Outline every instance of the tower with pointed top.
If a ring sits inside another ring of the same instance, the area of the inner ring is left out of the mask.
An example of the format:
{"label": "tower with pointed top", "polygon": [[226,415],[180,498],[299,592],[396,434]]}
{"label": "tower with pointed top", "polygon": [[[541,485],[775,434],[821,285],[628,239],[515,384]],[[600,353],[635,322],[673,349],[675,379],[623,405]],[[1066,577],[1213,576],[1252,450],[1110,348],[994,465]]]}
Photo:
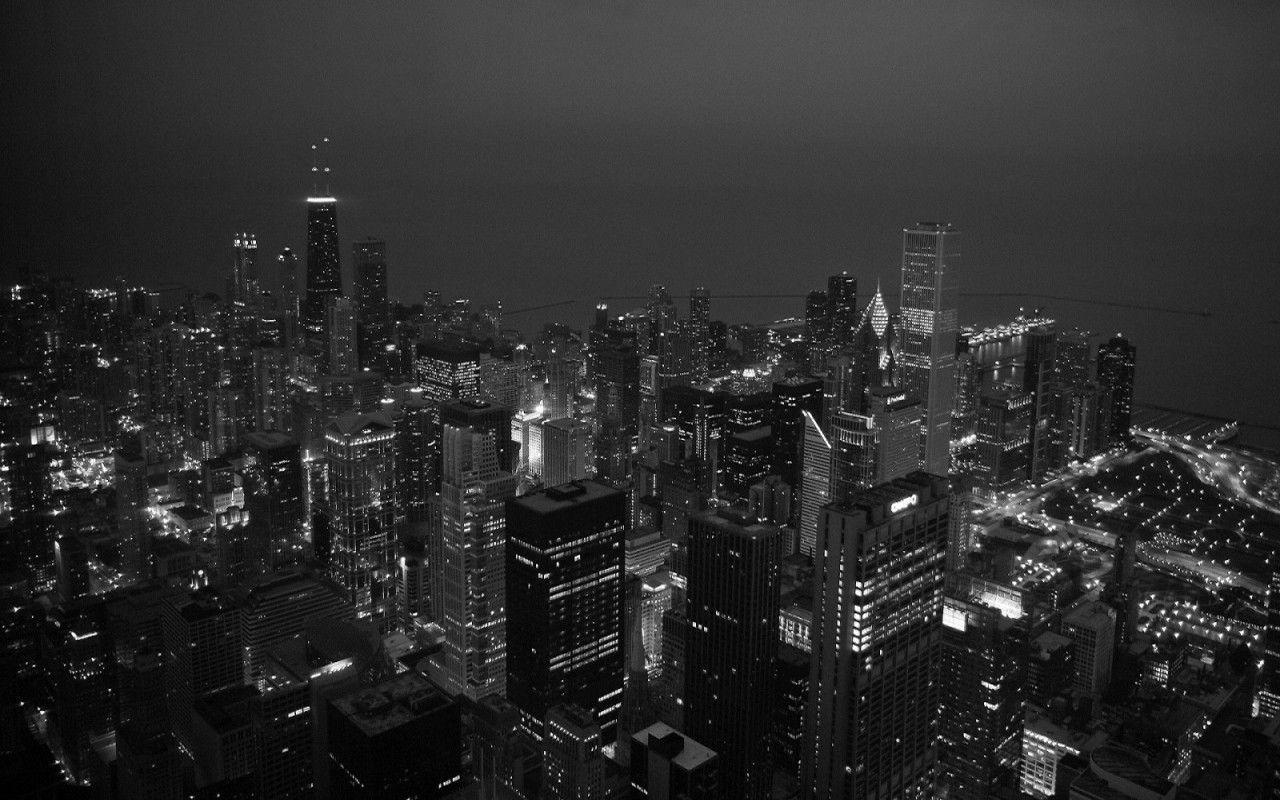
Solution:
{"label": "tower with pointed top", "polygon": [[[328,181],[330,170],[318,145],[312,145],[314,161],[311,170],[314,180],[312,193],[307,199],[308,220],[307,236],[306,290],[303,303],[302,320],[308,331],[316,337],[323,336],[327,303],[342,294],[341,267],[338,234],[336,220],[336,199],[330,193]],[[329,141],[327,137],[322,141],[325,145]]]}

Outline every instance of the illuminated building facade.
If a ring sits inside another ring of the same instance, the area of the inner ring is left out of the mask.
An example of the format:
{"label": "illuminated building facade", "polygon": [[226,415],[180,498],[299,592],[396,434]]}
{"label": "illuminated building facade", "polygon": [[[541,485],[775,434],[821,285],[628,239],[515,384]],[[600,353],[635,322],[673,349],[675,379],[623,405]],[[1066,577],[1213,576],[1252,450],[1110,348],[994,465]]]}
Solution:
{"label": "illuminated building facade", "polygon": [[1099,346],[1097,352],[1097,381],[1110,389],[1110,399],[1109,443],[1117,444],[1130,442],[1130,425],[1132,417],[1136,348],[1119,333]]}
{"label": "illuminated building facade", "polygon": [[696,287],[690,292],[689,333],[691,360],[691,377],[694,383],[704,383],[710,376],[711,356],[710,323],[710,299],[708,291],[702,287]]}
{"label": "illuminated building facade", "polygon": [[1011,769],[1017,761],[1026,700],[1027,631],[1025,622],[1003,616],[1000,610],[969,599],[961,593],[948,591],[943,607],[940,682],[939,762],[941,779],[949,788],[948,797],[958,800],[983,800],[990,796],[1003,770]]}
{"label": "illuminated building facade", "polygon": [[813,414],[806,410],[801,413],[803,428],[798,522],[799,526],[799,546],[801,554],[814,556],[822,509],[830,501],[831,493],[832,444]]}
{"label": "illuminated building facade", "polygon": [[572,418],[546,420],[541,427],[543,480],[546,485],[553,486],[590,477],[594,470],[590,457],[590,428],[588,424]]}
{"label": "illuminated building facade", "polygon": [[623,639],[626,512],[626,494],[596,481],[582,480],[525,494],[507,502],[507,696],[521,712],[522,724],[534,737],[542,738],[547,711],[556,704],[573,702],[589,710],[600,726],[603,745],[607,748],[615,742],[623,689],[624,659]]}
{"label": "illuminated building facade", "polygon": [[350,297],[338,296],[330,300],[325,309],[328,362],[328,374],[335,376],[353,375],[358,368],[357,350],[357,309]]}
{"label": "illuminated building facade", "polygon": [[957,274],[961,255],[959,230],[947,224],[921,223],[903,231],[902,285],[900,306],[902,337],[899,359],[902,389],[921,400],[920,468],[934,474],[947,475],[950,465],[951,420],[955,399],[956,336],[958,331],[958,293]]}
{"label": "illuminated building facade", "polygon": [[811,680],[806,739],[810,747],[802,765],[802,797],[811,800],[845,798],[929,798],[934,767],[938,698],[937,666],[941,648],[943,583],[950,499],[945,479],[918,472],[861,493],[848,503],[824,507],[815,556]]}
{"label": "illuminated building facade", "polygon": [[727,796],[760,800],[768,797],[772,782],[769,748],[774,660],[776,655],[779,585],[778,563],[782,555],[783,537],[778,527],[753,521],[744,512],[725,509],[700,514],[691,519],[688,545],[685,731],[722,755],[721,784]]}
{"label": "illuminated building facade", "polygon": [[516,478],[498,466],[497,438],[489,432],[446,424],[442,433],[443,464],[440,497],[441,513],[439,546],[434,555],[437,595],[433,600],[436,619],[445,635],[440,661],[442,679],[451,692],[476,700],[488,694],[504,694],[506,685],[506,501],[515,496]]}
{"label": "illuminated building facade", "polygon": [[395,430],[391,421],[379,414],[348,414],[333,420],[326,428],[323,443],[324,466],[328,477],[327,488],[320,511],[331,546],[330,575],[345,592],[358,617],[384,621],[394,603],[395,495]]}
{"label": "illuminated building facade", "polygon": [[313,336],[320,337],[324,333],[325,311],[330,301],[342,294],[341,266],[336,214],[336,198],[329,196],[313,196],[307,198],[307,248],[306,289],[302,307],[302,321]]}
{"label": "illuminated building facade", "polygon": [[604,800],[607,796],[604,780],[605,763],[602,747],[600,726],[591,711],[573,704],[554,706],[547,714],[543,750],[544,783],[542,797],[548,800]]}
{"label": "illuminated building facade", "polygon": [[855,329],[859,316],[857,304],[857,278],[845,272],[829,276],[827,289],[828,315],[831,343],[839,347],[845,347],[853,342]]}
{"label": "illuminated building facade", "polygon": [[801,412],[807,411],[815,418],[821,418],[824,398],[824,384],[820,379],[791,376],[773,383],[770,426],[775,440],[775,461],[773,469],[794,492],[791,507],[798,510],[801,490],[801,464],[806,428]]}
{"label": "illuminated building facade", "polygon": [[480,353],[476,347],[439,342],[430,342],[419,345],[415,368],[415,379],[428,399],[438,404],[452,400],[475,398],[477,394]]}
{"label": "illuminated building facade", "polygon": [[233,302],[242,305],[257,297],[259,289],[259,276],[257,266],[257,242],[255,234],[239,233],[233,238],[233,247],[234,255],[232,272],[229,282],[229,296]]}
{"label": "illuminated building facade", "polygon": [[1008,491],[1027,479],[1032,455],[1035,396],[1008,387],[997,386],[983,391],[979,398],[975,455],[972,473],[976,486],[989,492]]}

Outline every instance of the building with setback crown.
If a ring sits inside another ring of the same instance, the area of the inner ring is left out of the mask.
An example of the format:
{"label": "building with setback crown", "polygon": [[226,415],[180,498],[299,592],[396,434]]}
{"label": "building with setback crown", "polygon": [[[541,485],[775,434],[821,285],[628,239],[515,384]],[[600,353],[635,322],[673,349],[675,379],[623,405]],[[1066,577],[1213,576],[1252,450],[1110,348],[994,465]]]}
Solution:
{"label": "building with setback crown", "polygon": [[626,494],[598,482],[584,480],[536,491],[507,502],[507,696],[521,712],[523,727],[540,740],[548,708],[571,701],[591,711],[600,725],[604,747],[614,744],[623,688],[624,654],[623,649]]}
{"label": "building with setback crown", "polygon": [[438,663],[441,683],[452,693],[463,694],[473,701],[491,693],[506,694],[506,554],[505,503],[516,495],[516,477],[500,468],[495,436],[471,427],[443,426],[443,460],[439,546],[434,555],[436,597],[432,599],[437,622],[444,630],[444,643]]}
{"label": "building with setback crown", "polygon": [[326,428],[323,447],[328,482],[321,513],[331,544],[330,575],[346,593],[359,618],[383,619],[394,600],[395,538],[395,430],[390,420],[379,414],[349,414],[331,421]]}
{"label": "building with setback crown", "polygon": [[744,510],[722,509],[691,517],[688,545],[686,674],[685,679],[685,731],[720,754],[722,761],[721,783],[727,797],[768,798],[773,773],[769,756],[774,661],[778,645],[779,566],[784,538],[776,526],[753,522]]}
{"label": "building with setback crown", "polygon": [[902,389],[921,400],[923,415],[920,434],[920,467],[929,473],[948,475],[950,459],[951,418],[955,400],[956,342],[958,328],[958,302],[957,271],[960,260],[960,232],[950,224],[920,223],[903,231],[902,287],[900,308],[902,337],[899,359]]}
{"label": "building with setback crown", "polygon": [[802,796],[811,800],[835,800],[839,798],[929,798],[934,765],[938,699],[936,667],[940,650],[943,583],[950,499],[945,478],[917,472],[859,494],[846,504],[830,504],[824,508],[815,554],[811,679],[806,723],[810,748],[802,763]]}

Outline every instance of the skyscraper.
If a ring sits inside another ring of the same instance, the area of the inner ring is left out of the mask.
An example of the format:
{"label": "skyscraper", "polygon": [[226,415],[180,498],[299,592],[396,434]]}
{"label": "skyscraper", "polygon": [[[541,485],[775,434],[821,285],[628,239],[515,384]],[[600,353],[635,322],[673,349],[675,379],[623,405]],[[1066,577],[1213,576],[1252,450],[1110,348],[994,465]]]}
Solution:
{"label": "skyscraper", "polygon": [[792,509],[799,507],[801,457],[804,444],[805,424],[801,411],[807,411],[816,418],[821,418],[824,389],[822,380],[797,376],[790,376],[772,384],[773,402],[770,423],[775,443],[775,462],[773,471],[780,476],[793,490]]}
{"label": "skyscraper", "polygon": [[1114,337],[1098,347],[1097,358],[1097,378],[1099,383],[1109,388],[1111,393],[1110,402],[1109,444],[1127,443],[1130,439],[1130,425],[1132,412],[1136,348],[1118,332]]}
{"label": "skyscraper", "polygon": [[394,601],[395,493],[395,430],[391,422],[381,415],[352,413],[334,419],[325,430],[323,443],[324,463],[328,476],[328,486],[321,509],[324,527],[331,539],[332,552],[330,570],[332,577],[344,589],[359,618],[383,621]]}
{"label": "skyscraper", "polygon": [[939,758],[942,778],[949,789],[948,797],[958,800],[987,800],[1002,768],[1011,768],[1017,760],[1025,708],[1028,649],[1026,621],[1003,616],[1000,611],[949,587],[943,609],[940,723]]}
{"label": "skyscraper", "polygon": [[802,796],[810,800],[844,798],[928,798],[933,769],[938,691],[935,671],[941,640],[943,573],[947,542],[949,497],[945,479],[918,472],[863,492],[847,504],[830,504],[824,508],[815,555],[810,695],[806,722],[810,749],[802,763]]}
{"label": "skyscraper", "polygon": [[827,297],[829,306],[829,321],[832,343],[838,346],[846,346],[852,342],[855,328],[858,321],[857,294],[857,278],[845,272],[829,276],[828,281]]}
{"label": "skyscraper", "polygon": [[233,239],[234,258],[232,271],[229,282],[230,293],[227,301],[242,305],[255,298],[259,289],[259,277],[257,269],[257,243],[255,234],[239,233]]}
{"label": "skyscraper", "polygon": [[488,694],[506,694],[506,553],[505,502],[515,496],[516,477],[500,469],[497,452],[497,436],[471,428],[445,424],[442,430],[443,466],[441,484],[440,546],[435,556],[436,593],[433,603],[438,624],[443,628],[445,637],[440,662],[440,674],[449,691],[476,700]]}
{"label": "skyscraper", "polygon": [[928,473],[948,475],[951,420],[955,397],[956,338],[958,329],[957,304],[957,271],[960,261],[960,232],[950,224],[921,223],[903,230],[903,252],[901,301],[902,339],[899,360],[902,376],[900,387],[922,401],[920,466]]}
{"label": "skyscraper", "polygon": [[570,418],[548,420],[542,424],[543,470],[543,480],[546,485],[555,486],[571,481],[589,477],[595,469],[589,458],[590,428],[588,424]]}
{"label": "skyscraper", "polygon": [[270,290],[280,298],[281,306],[285,313],[296,317],[300,312],[300,294],[298,282],[298,258],[291,248],[285,246],[276,258],[276,271],[274,284]]}
{"label": "skyscraper", "polygon": [[573,702],[589,710],[600,726],[604,745],[609,748],[615,740],[623,689],[624,658],[623,654],[626,494],[595,481],[584,480],[536,491],[507,502],[507,696],[521,712],[523,726],[540,739],[548,710],[558,703]]}
{"label": "skyscraper", "polygon": [[801,554],[813,556],[823,507],[831,500],[832,444],[812,413],[806,410],[801,415],[803,422],[803,450],[801,460],[799,524],[799,546]]}
{"label": "skyscraper", "polygon": [[387,266],[384,240],[367,238],[356,242],[353,246],[353,265],[355,297],[358,314],[358,362],[361,369],[385,369],[386,348],[390,341],[390,312],[387,289]]}
{"label": "skyscraper", "polygon": [[726,796],[756,800],[768,798],[773,776],[769,753],[774,659],[777,651],[779,579],[778,564],[783,550],[782,535],[777,527],[756,522],[729,510],[700,514],[690,520],[687,590],[688,638],[686,646],[685,719],[687,733],[722,755],[721,784]]}
{"label": "skyscraper", "polygon": [[312,335],[319,337],[323,335],[326,309],[329,301],[342,294],[341,266],[336,218],[336,197],[326,196],[308,196],[307,253],[306,290],[302,312],[303,322]]}
{"label": "skyscraper", "polygon": [[326,308],[326,330],[328,357],[328,374],[336,376],[353,375],[357,370],[357,311],[355,305],[349,297],[338,296],[331,299]]}
{"label": "skyscraper", "polygon": [[692,379],[694,383],[702,383],[708,379],[710,372],[710,298],[706,288],[698,287],[691,290],[690,298],[689,330],[692,359]]}

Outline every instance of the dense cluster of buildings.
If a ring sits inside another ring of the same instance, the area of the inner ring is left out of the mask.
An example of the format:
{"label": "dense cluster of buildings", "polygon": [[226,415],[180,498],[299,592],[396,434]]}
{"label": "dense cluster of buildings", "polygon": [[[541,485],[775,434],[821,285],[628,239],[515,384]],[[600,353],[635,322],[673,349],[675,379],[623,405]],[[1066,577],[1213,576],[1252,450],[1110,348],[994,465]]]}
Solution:
{"label": "dense cluster of buildings", "polygon": [[375,238],[353,244],[347,285],[335,197],[308,197],[306,253],[261,257],[253,234],[235,234],[225,293],[176,297],[124,283],[84,289],[29,269],[0,298],[0,626],[0,773],[24,796],[119,798],[685,798],[1111,798],[1280,797],[1280,584],[1198,601],[1192,633],[1164,637],[1149,608],[1179,580],[1143,549],[1143,529],[1118,519],[1089,541],[1023,514],[1026,493],[1143,449],[1132,437],[1134,347],[1120,335],[1105,341],[1032,312],[990,329],[963,327],[957,310],[962,234],[951,225],[926,223],[904,229],[899,291],[860,297],[855,277],[841,273],[807,296],[803,319],[731,326],[712,317],[712,296],[694,287],[683,317],[667,288],[654,286],[642,307],[620,313],[600,303],[587,330],[549,324],[531,338],[504,327],[500,308],[427,294],[412,306],[388,299],[388,248]]}

